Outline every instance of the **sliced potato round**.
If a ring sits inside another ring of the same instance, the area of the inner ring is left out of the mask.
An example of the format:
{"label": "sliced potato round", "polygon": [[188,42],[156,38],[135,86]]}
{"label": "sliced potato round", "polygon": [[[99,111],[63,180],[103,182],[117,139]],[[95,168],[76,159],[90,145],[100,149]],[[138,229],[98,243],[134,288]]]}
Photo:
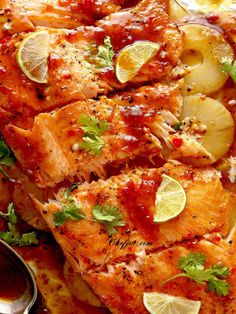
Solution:
{"label": "sliced potato round", "polygon": [[185,33],[184,46],[183,52],[180,58],[184,64],[188,65],[191,72],[185,77],[185,83],[182,91],[184,95],[190,95],[198,93],[202,93],[208,95],[220,89],[225,83],[229,77],[220,67],[220,61],[223,57],[234,58],[234,54],[231,46],[226,41],[222,33],[212,28],[198,24],[194,24],[190,25],[185,25],[180,28]]}
{"label": "sliced potato round", "polygon": [[184,98],[183,105],[180,118],[183,120],[187,117],[192,117],[196,118],[198,122],[203,124],[207,127],[206,132],[201,139],[197,140],[205,147],[206,150],[214,156],[213,162],[218,160],[227,153],[233,140],[234,134],[234,121],[229,111],[218,101],[208,97],[203,97],[200,95],[196,95],[194,96],[188,96]]}
{"label": "sliced potato round", "polygon": [[83,279],[81,275],[73,270],[69,263],[66,260],[64,267],[64,277],[67,285],[69,289],[74,296],[81,301],[96,307],[102,307],[103,305],[89,286]]}

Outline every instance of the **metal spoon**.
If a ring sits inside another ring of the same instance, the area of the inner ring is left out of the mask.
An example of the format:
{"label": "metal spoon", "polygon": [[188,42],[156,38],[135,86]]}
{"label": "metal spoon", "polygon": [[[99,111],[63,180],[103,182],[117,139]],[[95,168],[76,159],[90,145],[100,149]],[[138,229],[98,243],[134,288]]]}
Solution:
{"label": "metal spoon", "polygon": [[[7,273],[12,271],[21,277],[23,281],[23,285],[20,285],[21,291],[20,295],[14,298],[7,299],[0,296],[0,314],[28,314],[37,297],[37,288],[35,280],[32,272],[28,265],[24,261],[9,245],[4,242],[5,241],[0,240],[0,261],[3,261],[3,265],[7,265]],[[18,282],[14,282],[14,276],[12,279],[12,288],[15,289]],[[3,266],[2,269],[0,267],[0,273],[5,270]],[[4,291],[4,284],[1,282],[3,291]],[[10,283],[8,281],[7,285],[9,288]],[[21,290],[23,286],[23,291]]]}

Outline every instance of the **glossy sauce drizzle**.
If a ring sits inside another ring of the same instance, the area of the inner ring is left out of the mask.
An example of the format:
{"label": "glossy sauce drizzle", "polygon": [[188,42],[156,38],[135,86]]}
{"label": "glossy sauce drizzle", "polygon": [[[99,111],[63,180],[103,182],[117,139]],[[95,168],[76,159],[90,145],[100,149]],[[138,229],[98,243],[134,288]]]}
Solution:
{"label": "glossy sauce drizzle", "polygon": [[124,140],[128,150],[131,151],[135,149],[140,145],[142,145],[142,141],[145,139],[144,137],[146,133],[145,128],[145,122],[149,122],[153,121],[156,113],[156,111],[141,105],[135,105],[131,107],[129,107],[129,106],[121,108],[121,114],[127,126],[127,139]]}
{"label": "glossy sauce drizzle", "polygon": [[155,234],[158,230],[158,225],[153,222],[154,217],[154,213],[155,199],[156,192],[161,183],[161,179],[160,174],[156,172],[152,177],[143,177],[141,183],[136,184],[131,180],[123,187],[120,190],[121,202],[125,207],[130,218],[136,229],[141,233],[143,237],[147,239],[151,239],[155,238]]}
{"label": "glossy sauce drizzle", "polygon": [[26,281],[24,277],[24,273],[19,269],[19,267],[2,253],[0,251],[0,299],[9,300],[13,300],[18,298],[23,294],[27,287],[27,285]]}

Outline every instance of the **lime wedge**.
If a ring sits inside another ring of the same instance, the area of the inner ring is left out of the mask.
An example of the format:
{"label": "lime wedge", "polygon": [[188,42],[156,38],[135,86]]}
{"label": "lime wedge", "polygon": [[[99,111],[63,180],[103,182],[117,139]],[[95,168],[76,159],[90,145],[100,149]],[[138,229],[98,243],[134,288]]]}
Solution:
{"label": "lime wedge", "polygon": [[131,80],[138,72],[145,63],[149,61],[152,57],[156,55],[156,54],[160,48],[159,44],[148,41],[137,41],[123,48],[119,54],[116,63],[116,75],[119,82],[124,83]]}
{"label": "lime wedge", "polygon": [[201,306],[201,302],[199,301],[194,301],[181,297],[172,296],[167,294],[166,294],[154,292],[150,293],[144,293],[143,298],[143,302],[146,309],[152,314],[198,314]]}
{"label": "lime wedge", "polygon": [[24,39],[20,44],[18,48],[16,58],[17,58],[17,62],[19,66],[25,75],[31,80],[38,83],[47,83],[48,71],[49,42],[49,35],[47,31],[42,30],[37,32],[31,33],[26,37]]}
{"label": "lime wedge", "polygon": [[163,179],[161,184],[157,191],[156,196],[155,207],[156,205],[156,211],[154,217],[154,222],[158,223],[165,222],[176,217],[184,210],[186,203],[186,195],[184,190],[180,183],[174,179],[166,175],[163,175]]}

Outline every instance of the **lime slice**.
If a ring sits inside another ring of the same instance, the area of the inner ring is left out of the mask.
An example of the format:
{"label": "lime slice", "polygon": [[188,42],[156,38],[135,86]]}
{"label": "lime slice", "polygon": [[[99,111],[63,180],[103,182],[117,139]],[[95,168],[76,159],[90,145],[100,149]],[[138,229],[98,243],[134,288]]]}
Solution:
{"label": "lime slice", "polygon": [[123,48],[118,56],[116,63],[116,75],[119,82],[124,83],[131,80],[138,72],[145,63],[149,61],[152,57],[156,55],[156,54],[160,48],[160,45],[149,41],[137,41]]}
{"label": "lime slice", "polygon": [[23,72],[29,79],[38,83],[47,83],[48,71],[49,42],[49,36],[48,32],[43,30],[44,31],[38,31],[30,34],[26,37],[24,39],[19,45],[16,57],[17,58],[17,62],[19,66]]}
{"label": "lime slice", "polygon": [[172,296],[167,294],[166,294],[154,292],[150,293],[144,293],[143,297],[143,301],[144,305],[149,312],[149,313],[154,314],[198,314],[201,306],[201,302],[199,301],[194,301],[181,297]]}
{"label": "lime slice", "polygon": [[163,175],[163,179],[161,184],[157,191],[155,204],[156,208],[156,212],[154,216],[154,222],[158,223],[165,222],[176,217],[184,210],[186,203],[186,195],[184,190],[180,183],[174,179],[166,175]]}

